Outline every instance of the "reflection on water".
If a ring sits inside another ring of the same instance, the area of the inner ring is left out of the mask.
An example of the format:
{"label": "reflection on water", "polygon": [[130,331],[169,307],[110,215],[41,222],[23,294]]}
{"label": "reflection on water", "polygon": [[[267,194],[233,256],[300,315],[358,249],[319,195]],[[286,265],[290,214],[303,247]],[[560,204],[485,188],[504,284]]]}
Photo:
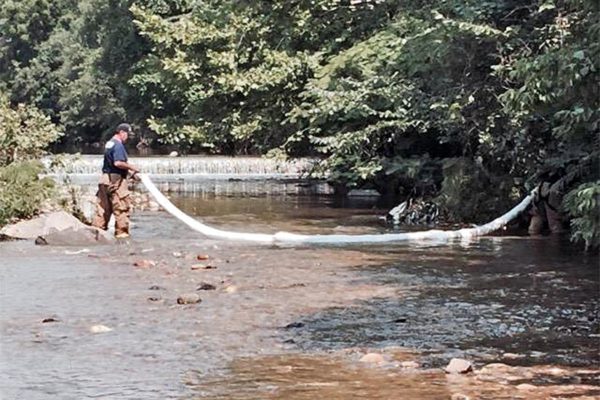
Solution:
{"label": "reflection on water", "polygon": [[440,371],[417,374],[415,373],[402,374],[388,370],[347,362],[334,356],[296,356],[275,356],[256,358],[244,358],[236,360],[230,364],[231,374],[218,379],[212,378],[204,379],[193,371],[188,372],[186,382],[194,391],[196,395],[203,399],[286,399],[305,400],[322,399],[341,400],[357,398],[364,399],[449,399],[451,394],[446,384],[444,374]]}
{"label": "reflection on water", "polygon": [[[446,399],[457,393],[483,399],[514,398],[541,399],[555,397],[591,398],[597,396],[600,328],[598,321],[598,256],[579,253],[563,238],[500,237],[445,244],[412,243],[343,247],[275,247],[207,240],[166,214],[149,212],[133,214],[133,241],[111,246],[89,247],[87,253],[71,254],[73,248],[35,246],[28,242],[0,243],[0,339],[0,393],[3,399],[267,399]],[[272,233],[279,230],[308,233],[346,232],[350,233],[383,232],[388,229],[379,218],[383,212],[369,199],[340,204],[330,197],[300,196],[217,196],[207,193],[193,196],[171,195],[174,202],[190,214],[218,228]],[[453,378],[439,372],[453,356],[471,359],[477,371],[490,362],[521,366],[498,378],[489,378],[485,373]],[[384,354],[386,363],[368,366],[358,361],[367,351]],[[201,304],[182,306],[175,301],[181,293],[200,293]],[[100,323],[114,329],[104,334],[90,334],[89,327]],[[136,268],[132,264],[141,258],[155,261],[154,267]],[[532,393],[516,387],[523,383],[545,386]],[[405,369],[397,363],[408,359],[417,363],[417,369]],[[210,263],[216,269],[191,269],[197,263]],[[196,291],[204,282],[216,286],[215,290]],[[400,356],[389,349],[400,347],[407,350]],[[198,261],[198,254],[209,254],[208,261]],[[41,322],[51,316],[56,322]]]}
{"label": "reflection on water", "polygon": [[365,233],[383,232],[389,229],[382,218],[387,211],[375,207],[375,199],[367,197],[363,198],[341,199],[329,196],[308,196],[286,195],[281,196],[258,194],[254,196],[246,192],[243,197],[235,196],[219,196],[209,191],[205,193],[195,193],[191,195],[172,194],[169,199],[183,211],[221,229],[263,232],[290,231],[297,233]]}
{"label": "reflection on water", "polygon": [[[302,400],[325,399],[337,400],[356,399],[382,400],[405,399],[435,400],[442,399],[532,399],[539,400],[555,398],[594,399],[600,394],[598,384],[599,372],[591,370],[563,369],[544,367],[522,368],[496,364],[465,376],[447,375],[440,370],[429,369],[423,370],[400,368],[398,362],[375,366],[349,362],[339,355],[303,356],[294,355],[238,359],[231,363],[229,374],[220,378],[203,377],[199,371],[187,371],[184,381],[195,393],[188,399],[233,399],[237,400],[260,399],[282,400],[287,399]],[[525,381],[535,382],[536,385],[527,384],[518,386]]]}

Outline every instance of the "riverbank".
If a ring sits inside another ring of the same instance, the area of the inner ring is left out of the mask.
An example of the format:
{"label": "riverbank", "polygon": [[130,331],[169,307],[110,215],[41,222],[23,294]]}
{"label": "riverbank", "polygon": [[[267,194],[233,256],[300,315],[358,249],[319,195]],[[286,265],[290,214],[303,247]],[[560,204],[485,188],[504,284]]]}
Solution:
{"label": "riverbank", "polygon": [[[405,245],[340,248],[259,246],[205,240],[162,213],[135,213],[133,240],[110,246],[78,247],[35,246],[29,242],[0,243],[2,258],[2,398],[48,399],[60,394],[61,398],[104,397],[123,399],[214,398],[241,399],[264,398],[306,399],[311,398],[396,398],[410,393],[413,399],[465,398],[456,396],[543,399],[553,395],[584,399],[598,395],[598,292],[597,259],[571,253],[567,242],[551,243],[549,238],[484,238],[470,244],[458,243],[443,246]],[[454,356],[472,361],[476,372],[458,376],[443,374],[442,369]],[[178,305],[177,298],[189,293],[199,294],[201,303]],[[360,361],[368,353],[379,353],[381,362]],[[484,367],[498,362],[515,368],[499,366]]]}

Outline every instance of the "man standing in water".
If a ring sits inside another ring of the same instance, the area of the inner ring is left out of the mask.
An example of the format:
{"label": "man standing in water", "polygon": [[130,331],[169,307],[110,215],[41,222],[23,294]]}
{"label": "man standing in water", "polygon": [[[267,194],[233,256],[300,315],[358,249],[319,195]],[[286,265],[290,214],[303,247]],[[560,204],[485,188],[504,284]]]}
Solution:
{"label": "man standing in water", "polygon": [[106,231],[112,213],[115,217],[115,234],[116,238],[129,238],[129,230],[130,192],[128,188],[128,174],[131,170],[131,178],[140,170],[128,162],[128,157],[124,144],[132,132],[131,125],[124,123],[117,126],[115,135],[105,144],[104,159],[102,170],[102,176],[98,185],[96,214],[92,223],[93,226]]}

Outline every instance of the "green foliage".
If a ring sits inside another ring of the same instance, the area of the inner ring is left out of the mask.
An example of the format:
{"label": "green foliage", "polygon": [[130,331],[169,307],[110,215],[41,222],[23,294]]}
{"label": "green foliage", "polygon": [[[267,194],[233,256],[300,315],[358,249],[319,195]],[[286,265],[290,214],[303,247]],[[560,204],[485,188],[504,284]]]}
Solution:
{"label": "green foliage", "polygon": [[[503,135],[491,140],[490,154],[496,157],[504,157],[509,145],[519,153],[512,158],[512,170],[534,172],[536,165],[544,164],[549,157],[562,158],[565,163],[578,160],[582,155],[600,151],[594,146],[600,127],[600,88],[597,84],[600,65],[600,23],[596,7],[584,1],[569,1],[561,3],[548,2],[531,12],[532,24],[510,31],[508,40],[502,50],[502,62],[493,68],[508,88],[499,97],[503,108],[495,117],[506,120],[505,129],[509,129],[510,135]],[[529,44],[523,47],[523,40]]]}
{"label": "green foliage", "polygon": [[148,122],[150,129],[167,143],[178,144],[184,147],[198,146],[218,152],[239,153],[265,151],[280,145],[290,130],[280,124],[290,106],[292,96],[302,87],[311,59],[304,53],[277,49],[281,45],[273,41],[273,34],[266,24],[271,15],[256,15],[256,6],[228,3],[218,6],[202,3],[194,6],[190,12],[173,19],[163,17],[144,8],[132,7],[140,32],[154,44],[154,51],[139,64],[139,70],[129,83],[141,93],[152,108]]}
{"label": "green foliage", "polygon": [[[327,157],[320,165],[330,170],[329,179],[333,184],[352,187],[381,179],[382,167],[392,159],[429,156],[439,158],[461,157],[477,167],[462,174],[447,168],[442,197],[450,208],[458,207],[454,214],[459,219],[476,220],[502,210],[505,203],[499,200],[523,190],[512,186],[513,177],[524,181],[550,166],[570,174],[582,168],[582,160],[597,159],[600,100],[598,84],[598,40],[599,24],[596,11],[585,2],[545,3],[542,8],[535,2],[526,2],[517,7],[511,2],[432,2],[405,3],[394,19],[378,32],[329,58],[301,93],[302,102],[289,113],[290,121],[299,123],[301,130],[287,140],[286,147],[293,153],[297,144],[310,143]],[[388,183],[409,182],[411,178],[402,169],[388,175]],[[426,140],[425,150],[413,143]],[[369,165],[366,180],[363,165]],[[494,171],[494,177],[483,171]]]}
{"label": "green foliage", "polygon": [[41,163],[32,161],[14,163],[0,168],[0,226],[10,222],[12,220],[31,217],[37,213],[43,201],[53,193],[53,181],[49,178],[38,179],[38,176],[43,170]]}
{"label": "green foliage", "polygon": [[[3,8],[0,12],[0,44],[5,43],[7,48],[0,61],[6,67],[4,75],[0,75],[13,103],[25,103],[37,106],[55,122],[64,126],[68,134],[63,138],[65,143],[94,142],[102,139],[102,134],[110,130],[120,121],[139,112],[140,107],[133,100],[135,96],[126,84],[131,66],[140,56],[146,45],[136,34],[128,9],[130,0],[88,0],[84,1],[60,0],[51,2],[30,0],[22,2],[9,2],[11,9]],[[28,15],[41,7],[46,11],[47,21],[41,25],[32,20],[27,21]],[[37,33],[34,41],[28,32],[35,28],[44,29]],[[28,22],[20,24],[21,19]]]}
{"label": "green foliage", "polygon": [[[342,1],[335,0],[219,1],[167,0],[8,0],[0,10],[0,89],[6,92],[12,104],[33,104],[66,130],[65,142],[98,142],[119,120],[126,119],[154,138],[185,150],[227,154],[285,152],[291,156],[319,156],[321,160],[313,174],[324,177],[342,193],[357,187],[373,187],[383,193],[404,196],[411,191],[440,190],[448,208],[457,207],[455,218],[478,220],[506,209],[502,200],[523,192],[511,183],[517,180],[533,185],[540,171],[550,168],[579,176],[579,184],[598,180],[598,170],[588,167],[600,158],[600,86],[600,22],[596,3],[588,0],[499,0],[410,0],[401,2],[388,0]],[[457,159],[474,170],[449,166]]]}
{"label": "green foliage", "polygon": [[38,212],[42,202],[52,194],[53,182],[50,178],[39,179],[37,175],[43,172],[43,165],[38,161],[29,161],[40,157],[49,143],[55,141],[61,134],[57,127],[49,121],[51,120],[34,107],[20,104],[15,107],[11,107],[6,99],[0,97],[0,226],[5,224],[15,219],[31,217]]}
{"label": "green foliage", "polygon": [[[328,157],[324,164],[333,170],[328,179],[335,184],[356,185],[358,181],[375,178],[388,158],[428,154],[437,157],[476,155],[478,151],[473,145],[479,132],[485,128],[486,116],[479,110],[496,101],[492,92],[480,90],[488,76],[481,74],[478,70],[497,61],[488,53],[503,36],[502,32],[486,24],[457,20],[444,16],[438,10],[407,7],[406,11],[377,33],[332,57],[315,75],[301,95],[303,101],[290,112],[290,122],[298,122],[303,128],[300,135],[292,136],[285,145],[293,149],[296,143],[308,141]],[[421,138],[433,143],[428,150],[416,149],[410,143]],[[346,174],[340,176],[334,172],[338,165],[345,165]],[[447,143],[446,148],[440,148],[439,143]]]}
{"label": "green foliage", "polygon": [[46,40],[60,21],[60,17],[66,9],[74,6],[75,2],[67,0],[58,1],[46,0],[4,0],[0,9],[0,65],[0,78],[3,84],[9,83],[14,76],[16,69],[31,62],[37,55],[37,47]]}
{"label": "green foliage", "polygon": [[444,178],[440,192],[435,201],[445,208],[450,217],[459,221],[471,221],[479,223],[487,222],[497,217],[499,212],[504,212],[512,208],[520,193],[515,187],[513,180],[508,177],[493,175],[480,164],[474,163],[468,159],[460,158],[456,159],[447,159],[444,166]]}
{"label": "green foliage", "polygon": [[564,207],[571,217],[571,225],[572,229],[571,236],[573,241],[584,242],[587,249],[600,247],[600,181],[584,183],[571,191],[566,196],[564,202]]}
{"label": "green foliage", "polygon": [[0,98],[0,166],[4,166],[13,162],[17,161],[37,158],[42,155],[45,148],[51,143],[61,136],[61,133],[55,125],[51,123],[49,118],[44,115],[34,107],[24,105],[20,104],[15,107],[11,107],[6,99]]}

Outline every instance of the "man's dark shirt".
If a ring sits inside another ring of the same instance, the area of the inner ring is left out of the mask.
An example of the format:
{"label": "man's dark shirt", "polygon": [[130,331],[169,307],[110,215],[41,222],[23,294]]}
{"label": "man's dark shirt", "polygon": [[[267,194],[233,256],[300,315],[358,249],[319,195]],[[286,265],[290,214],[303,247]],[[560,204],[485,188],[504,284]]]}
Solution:
{"label": "man's dark shirt", "polygon": [[103,173],[112,173],[119,174],[125,178],[129,170],[117,168],[114,164],[115,161],[122,161],[127,162],[128,156],[124,146],[120,141],[113,139],[112,139],[105,144],[104,160],[102,170]]}

